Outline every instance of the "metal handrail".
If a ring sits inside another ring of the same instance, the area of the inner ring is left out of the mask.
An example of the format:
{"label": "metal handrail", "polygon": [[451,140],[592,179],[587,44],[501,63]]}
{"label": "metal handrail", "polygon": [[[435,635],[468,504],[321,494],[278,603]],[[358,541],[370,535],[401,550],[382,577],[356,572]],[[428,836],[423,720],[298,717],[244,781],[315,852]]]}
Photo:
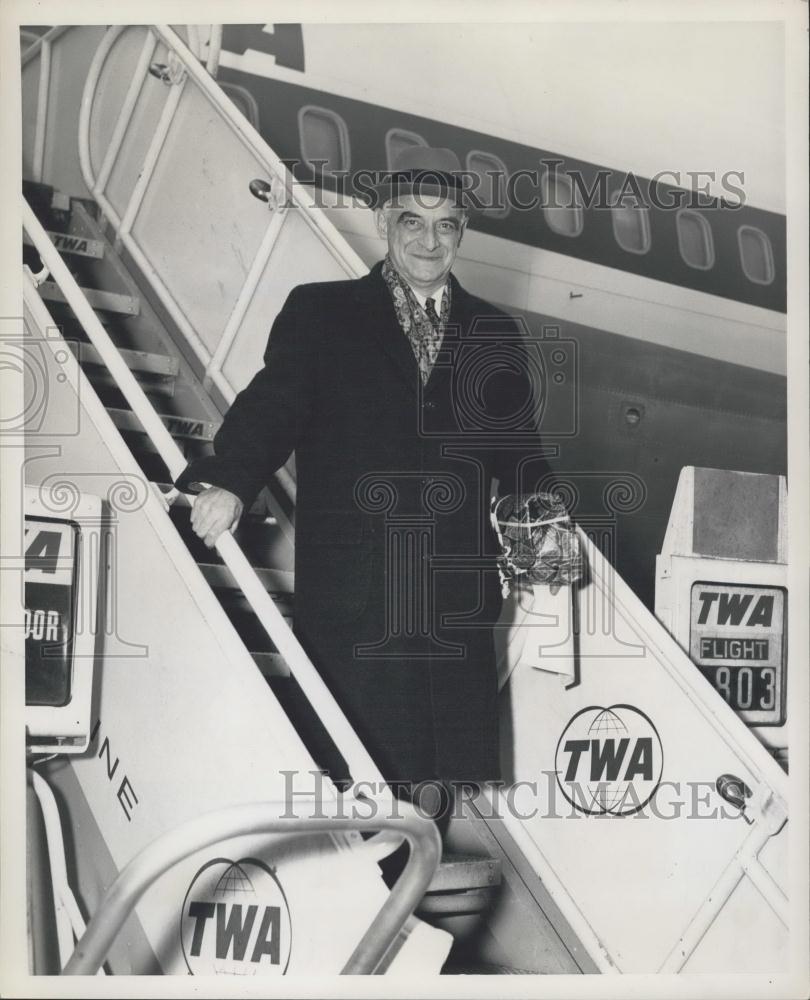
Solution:
{"label": "metal handrail", "polygon": [[[235,134],[263,163],[281,184],[295,207],[303,210],[302,215],[310,227],[319,233],[350,276],[358,277],[366,273],[367,269],[360,258],[339,235],[333,224],[327,220],[319,210],[315,199],[304,186],[299,183],[252,125],[239,112],[188,47],[168,25],[146,25],[178,58],[190,79],[228,122]],[[103,65],[121,29],[110,28],[94,57],[85,82],[79,128],[79,145],[80,163],[85,183],[117,231],[122,219],[105,197],[93,172],[90,157],[90,128],[95,95]]]}
{"label": "metal handrail", "polygon": [[51,44],[61,35],[70,30],[70,25],[63,25],[53,27],[39,36],[21,54],[21,67],[23,67],[30,61],[35,58],[41,53],[41,49],[45,42]]}
{"label": "metal handrail", "polygon": [[223,26],[220,24],[210,24],[209,50],[206,65],[206,69],[209,75],[215,79],[218,73],[221,52],[223,32]]}
{"label": "metal handrail", "polygon": [[188,41],[188,47],[198,60],[201,58],[201,40],[199,28],[195,23],[186,25]]}
{"label": "metal handrail", "polygon": [[334,225],[326,219],[315,198],[306,187],[298,182],[281,159],[276,155],[253,125],[237,110],[231,101],[198,61],[193,58],[188,48],[172,29],[165,25],[150,25],[151,29],[175,52],[188,72],[189,76],[206,97],[229,123],[238,137],[276,176],[284,184],[283,189],[296,208],[302,209],[302,216],[309,226],[320,234],[350,276],[358,277],[367,273],[368,269],[359,256],[339,234]]}
{"label": "metal handrail", "polygon": [[[269,595],[232,534],[225,531],[214,545],[266,632],[287,664],[311,705],[325,725],[338,749],[346,761],[355,782],[372,782],[374,787],[384,788],[384,778],[332,694]],[[36,249],[92,343],[101,356],[115,382],[174,479],[186,468],[186,459],[101,323],[28,203],[23,196],[23,223]]]}
{"label": "metal handrail", "polygon": [[[98,174],[95,180],[95,187],[103,191],[108,181],[128,128],[145,78],[158,41],[148,31],[145,35],[143,47],[131,79],[130,85],[119,113]],[[105,46],[109,47],[124,29],[117,27],[108,30],[95,53],[93,62],[99,59],[99,53]],[[80,148],[80,162],[86,181],[91,169],[89,162],[89,153],[87,153],[87,166],[85,170],[85,152]],[[84,111],[84,104],[80,110],[80,122]]]}
{"label": "metal handrail", "polygon": [[[74,948],[74,933],[77,938],[86,930],[68,882],[63,838],[58,811],[53,793],[47,783],[33,768],[29,768],[28,777],[39,804],[45,836],[45,840],[54,905],[54,919],[60,970],[66,965]],[[81,922],[78,928],[74,921],[74,915],[78,915]],[[70,899],[72,908],[68,903]]]}
{"label": "metal handrail", "polygon": [[[43,824],[56,912],[57,941],[60,958],[60,969],[64,968],[75,948],[74,939],[79,940],[86,931],[85,922],[68,880],[64,841],[58,807],[53,791],[47,782],[34,768],[29,768],[29,774],[33,789],[40,806]],[[106,975],[101,967],[98,974]]]}
{"label": "metal handrail", "polygon": [[48,105],[48,97],[50,86],[51,56],[51,41],[47,36],[42,39],[39,47],[40,55],[39,78],[37,96],[37,104],[34,139],[34,146],[32,156],[32,171],[34,181],[41,182],[44,168],[45,145]]}
{"label": "metal handrail", "polygon": [[351,818],[341,814],[342,803],[338,802],[335,816],[324,817],[322,803],[316,803],[312,813],[304,817],[281,817],[274,806],[263,803],[238,805],[200,816],[161,836],[130,861],[117,877],[94,914],[63,971],[65,975],[94,975],[105,959],[110,947],[137,903],[150,886],[171,867],[200,850],[236,836],[293,832],[303,834],[362,830],[395,831],[409,842],[411,849],[405,868],[381,908],[342,969],[341,974],[373,974],[425,893],[438,865],[441,853],[441,838],[435,824],[406,803],[397,803],[401,814],[394,816]]}
{"label": "metal handrail", "polygon": [[[107,198],[104,189],[123,139],[132,109],[127,102],[114,130],[104,169],[97,178],[93,171],[90,154],[90,134],[94,102],[102,68],[122,28],[111,28],[96,51],[88,73],[82,97],[78,139],[80,163],[84,181],[116,233],[117,238],[130,254],[204,369],[205,382],[216,386],[229,403],[236,394],[221,372],[225,351],[218,346],[213,352],[208,349],[157,271],[130,232],[154,166],[187,81],[193,83],[228,123],[235,135],[260,161],[289,199],[290,205],[301,210],[300,216],[328,247],[348,276],[359,277],[367,272],[366,266],[319,209],[313,196],[297,181],[256,130],[236,109],[202,64],[171,28],[164,25],[146,25],[147,29],[160,39],[182,64],[185,74],[170,96],[147,154],[143,171],[121,216]],[[234,313],[223,332],[223,339],[232,338],[253,294],[258,277],[279,233],[285,210],[278,207],[279,224],[270,227],[273,231],[262,243],[235,302]],[[219,57],[221,26],[212,26],[208,68],[213,69]],[[294,480],[283,467],[274,475],[291,500],[295,499]]]}
{"label": "metal handrail", "polygon": [[[147,257],[132,236],[130,230],[143,197],[186,83],[185,75],[172,90],[162,110],[136,182],[120,215],[105,194],[106,183],[112,171],[134,108],[126,99],[112,136],[98,177],[94,174],[91,159],[90,133],[97,88],[105,62],[113,46],[125,28],[120,26],[109,28],[97,49],[90,64],[82,95],[78,127],[78,147],[80,167],[85,184],[115,232],[117,239],[129,252],[173,321],[202,365],[207,367],[211,356],[206,346]],[[130,92],[137,87],[136,97],[149,68],[139,66],[137,72],[141,79],[134,77],[131,83]],[[155,34],[147,27],[147,36]]]}
{"label": "metal handrail", "polygon": [[[204,369],[204,384],[215,385],[229,404],[236,395],[221,370],[225,357],[257,288],[260,277],[281,230],[286,210],[279,206],[246,277],[216,349],[211,353],[131,232],[187,81],[192,80],[230,125],[236,135],[258,157],[285,192],[291,192],[293,206],[304,209],[303,218],[326,242],[348,275],[358,277],[367,270],[358,256],[341,240],[333,226],[322,217],[309,193],[299,187],[290,173],[212,79],[218,66],[222,37],[222,25],[212,25],[208,61],[204,69],[199,61],[199,36],[190,33],[191,48],[185,46],[176,33],[166,26],[147,25],[147,37],[97,176],[94,172],[90,152],[94,104],[101,74],[111,50],[126,27],[110,27],[93,55],[82,94],[78,139],[79,161],[84,182],[113,228],[120,243],[126,248]],[[104,191],[122,146],[147,71],[156,40],[161,39],[183,67],[184,74],[168,98],[135,185],[120,216]],[[297,485],[294,478],[284,466],[275,473],[275,479],[294,504]]]}

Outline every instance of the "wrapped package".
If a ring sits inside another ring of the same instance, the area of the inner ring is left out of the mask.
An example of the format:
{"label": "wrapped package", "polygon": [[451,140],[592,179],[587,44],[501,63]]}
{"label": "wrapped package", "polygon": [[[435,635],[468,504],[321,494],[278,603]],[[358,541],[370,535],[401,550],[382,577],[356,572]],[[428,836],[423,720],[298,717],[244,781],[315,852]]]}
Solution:
{"label": "wrapped package", "polygon": [[565,684],[574,679],[574,657],[572,585],[583,577],[584,559],[580,540],[566,508],[553,493],[533,493],[529,494],[510,494],[492,501],[491,518],[502,549],[497,563],[505,598],[512,592],[515,604],[507,655],[498,667],[501,686],[518,664],[560,674]]}

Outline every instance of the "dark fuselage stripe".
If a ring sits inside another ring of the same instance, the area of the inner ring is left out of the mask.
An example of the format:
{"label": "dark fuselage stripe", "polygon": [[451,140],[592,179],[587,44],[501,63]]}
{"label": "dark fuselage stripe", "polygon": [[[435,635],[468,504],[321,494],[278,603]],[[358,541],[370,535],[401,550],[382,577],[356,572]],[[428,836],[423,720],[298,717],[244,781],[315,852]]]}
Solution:
{"label": "dark fuselage stripe", "polygon": [[[610,209],[593,206],[584,208],[584,226],[580,236],[562,236],[550,228],[541,209],[511,210],[504,219],[481,214],[471,220],[470,226],[482,232],[519,243],[598,263],[608,267],[776,311],[786,311],[785,216],[746,205],[736,209],[704,197],[698,210],[710,224],[714,242],[715,264],[705,271],[688,266],[680,256],[675,210],[650,204],[651,249],[644,255],[623,250],[616,242]],[[301,182],[316,182],[313,171],[301,161],[298,113],[306,104],[331,109],[346,122],[350,152],[349,171],[386,169],[385,132],[393,126],[417,133],[432,145],[453,147],[463,164],[470,150],[483,150],[500,158],[511,175],[520,170],[541,171],[543,162],[562,160],[559,172],[578,171],[589,191],[597,182],[597,172],[608,168],[449,124],[294,84],[222,67],[218,78],[223,82],[237,84],[252,93],[259,106],[261,135],[281,158],[294,164],[294,174]],[[738,242],[738,228],[743,225],[759,228],[768,237],[773,251],[774,281],[768,285],[753,283],[743,273]],[[676,186],[637,178],[642,193],[654,189],[656,203],[664,206],[680,198],[681,207],[688,207],[690,193]],[[607,185],[611,191],[625,183],[626,173],[611,170]],[[334,180],[326,178],[319,182],[332,189],[337,186]],[[520,198],[531,197],[528,186]]]}

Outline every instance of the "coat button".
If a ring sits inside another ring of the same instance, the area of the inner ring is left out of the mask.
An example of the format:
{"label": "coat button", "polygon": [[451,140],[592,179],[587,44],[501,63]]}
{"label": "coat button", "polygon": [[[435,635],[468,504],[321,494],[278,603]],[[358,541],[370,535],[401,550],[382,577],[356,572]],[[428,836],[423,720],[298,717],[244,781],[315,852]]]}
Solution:
{"label": "coat button", "polygon": [[435,401],[430,400],[423,402],[423,409],[431,411],[436,409],[436,405]]}

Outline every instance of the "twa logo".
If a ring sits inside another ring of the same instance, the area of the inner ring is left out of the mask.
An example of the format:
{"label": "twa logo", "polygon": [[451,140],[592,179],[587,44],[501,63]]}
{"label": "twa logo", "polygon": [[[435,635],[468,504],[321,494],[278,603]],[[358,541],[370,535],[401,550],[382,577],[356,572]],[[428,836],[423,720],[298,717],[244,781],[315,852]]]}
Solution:
{"label": "twa logo", "polygon": [[700,608],[696,624],[710,624],[752,627],[757,626],[771,627],[773,620],[775,596],[771,593],[765,594],[745,593],[743,587],[736,590],[726,589],[721,591],[704,589],[698,593]]}
{"label": "twa logo", "polygon": [[243,859],[237,862],[220,858],[209,862],[197,872],[184,900],[181,922],[181,942],[186,963],[191,975],[229,974],[234,975],[285,975],[291,948],[291,922],[286,897],[276,876],[266,865],[255,859]]}
{"label": "twa logo", "polygon": [[636,707],[620,704],[608,707],[591,706],[581,710],[572,717],[559,740],[555,756],[555,768],[558,785],[566,798],[578,811],[593,815],[629,815],[638,811],[649,802],[661,781],[663,766],[663,750],[657,730],[649,718]]}

